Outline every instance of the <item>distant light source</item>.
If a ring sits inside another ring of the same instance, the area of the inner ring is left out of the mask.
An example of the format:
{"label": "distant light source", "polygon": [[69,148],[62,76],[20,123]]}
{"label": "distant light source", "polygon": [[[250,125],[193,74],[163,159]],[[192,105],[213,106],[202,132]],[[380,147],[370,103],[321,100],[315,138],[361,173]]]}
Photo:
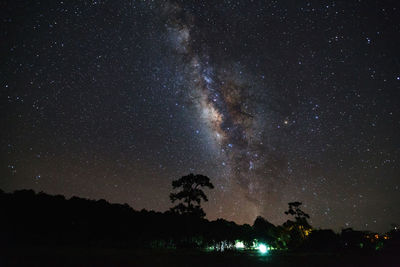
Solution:
{"label": "distant light source", "polygon": [[268,253],[266,252],[270,249],[264,244],[259,244],[258,246],[258,250],[263,254]]}
{"label": "distant light source", "polygon": [[236,241],[235,246],[235,248],[240,249],[241,249],[245,248],[244,243],[241,241]]}

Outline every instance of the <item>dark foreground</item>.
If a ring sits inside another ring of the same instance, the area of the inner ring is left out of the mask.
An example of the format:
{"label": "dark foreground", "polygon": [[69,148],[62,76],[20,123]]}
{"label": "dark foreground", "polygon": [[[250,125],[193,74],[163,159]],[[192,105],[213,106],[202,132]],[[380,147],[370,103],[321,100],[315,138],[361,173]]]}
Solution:
{"label": "dark foreground", "polygon": [[326,254],[288,253],[276,252],[265,255],[261,255],[257,252],[226,252],[222,253],[193,250],[142,250],[120,249],[90,248],[46,247],[23,247],[25,248],[2,249],[0,261],[0,266],[188,266],[192,267],[199,266],[205,267],[210,266],[299,266],[377,266],[381,267],[388,266],[400,266],[400,261],[395,253],[341,254]]}

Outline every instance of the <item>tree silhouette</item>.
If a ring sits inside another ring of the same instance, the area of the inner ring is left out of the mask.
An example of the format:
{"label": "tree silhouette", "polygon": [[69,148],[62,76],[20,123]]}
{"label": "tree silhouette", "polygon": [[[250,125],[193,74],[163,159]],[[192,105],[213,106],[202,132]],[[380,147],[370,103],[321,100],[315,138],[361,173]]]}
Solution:
{"label": "tree silhouette", "polygon": [[275,226],[271,223],[266,220],[266,219],[261,216],[258,216],[255,220],[253,224],[253,227],[256,231],[260,232],[264,232],[270,234],[271,236],[274,230],[275,230]]}
{"label": "tree silhouette", "polygon": [[287,215],[291,215],[295,217],[295,222],[289,220],[282,225],[289,230],[291,237],[291,246],[298,246],[304,238],[308,236],[311,232],[312,228],[309,224],[307,220],[310,216],[299,208],[303,203],[295,201],[297,202],[288,202],[289,208],[285,213]]}
{"label": "tree silhouette", "polygon": [[288,211],[285,211],[285,214],[288,215],[293,215],[296,220],[296,222],[300,222],[302,223],[307,222],[305,221],[311,217],[306,213],[301,210],[300,207],[303,204],[300,202],[295,201],[297,202],[290,202],[288,203],[289,207]]}
{"label": "tree silhouette", "polygon": [[277,232],[277,228],[271,223],[261,216],[258,216],[255,220],[253,224],[253,228],[257,236],[259,241],[266,242],[269,244],[273,244],[276,240],[278,236]]}
{"label": "tree silhouette", "polygon": [[[256,242],[266,243],[273,248],[278,249],[317,253],[325,252],[329,255],[345,252],[370,252],[382,249],[385,257],[392,255],[396,259],[400,245],[400,231],[396,228],[385,234],[381,234],[365,231],[356,231],[350,228],[342,230],[341,234],[336,234],[331,230],[318,230],[306,227],[296,220],[286,222],[281,226],[275,226],[262,217],[257,217],[253,225],[241,225],[221,219],[209,221],[200,217],[190,216],[178,216],[169,212],[164,213],[144,210],[137,211],[125,204],[112,204],[104,200],[92,200],[75,197],[68,199],[60,195],[52,196],[42,192],[36,193],[32,190],[20,190],[13,193],[6,193],[0,190],[0,203],[2,219],[0,223],[0,248],[8,248],[11,243],[12,248],[38,246],[46,247],[50,245],[71,246],[81,247],[86,246],[100,247],[145,249],[154,248],[206,248],[220,250],[229,247],[234,247],[237,241],[242,241],[248,248]],[[297,216],[298,220],[307,219],[304,213],[298,211],[300,203],[289,205],[288,215]],[[192,206],[199,206],[203,197],[197,196],[201,201],[191,200]],[[183,188],[186,183],[175,181],[176,188]],[[190,175],[179,180],[196,180],[194,175]],[[187,202],[182,198],[182,206],[187,207]],[[195,183],[188,183],[192,189],[196,187]],[[201,184],[211,183],[205,179]]]}
{"label": "tree silhouette", "polygon": [[173,189],[181,188],[181,191],[177,193],[171,193],[170,198],[173,203],[178,200],[182,202],[170,209],[175,213],[182,214],[193,215],[201,218],[205,216],[205,214],[203,210],[200,206],[201,201],[208,201],[208,199],[204,192],[199,188],[207,187],[213,189],[214,187],[210,180],[207,176],[201,175],[199,174],[195,175],[191,173],[191,174],[184,176],[179,179],[172,182]]}

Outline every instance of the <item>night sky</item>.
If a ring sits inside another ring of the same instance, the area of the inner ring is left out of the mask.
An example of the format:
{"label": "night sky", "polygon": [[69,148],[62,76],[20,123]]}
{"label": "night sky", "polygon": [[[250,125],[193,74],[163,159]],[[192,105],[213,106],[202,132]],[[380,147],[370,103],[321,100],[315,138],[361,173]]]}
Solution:
{"label": "night sky", "polygon": [[396,1],[255,1],[58,1],[41,1],[5,1],[0,4],[0,73],[1,151],[0,188],[7,192],[19,189],[32,189],[49,193],[126,203],[138,210],[143,208],[164,211],[172,206],[168,196],[172,189],[171,181],[192,172],[209,176],[216,189],[206,191],[210,201],[203,206],[209,219],[222,218],[240,223],[252,223],[259,214],[279,225],[288,218],[284,213],[290,201],[302,201],[314,227],[339,229],[349,227],[379,231],[389,230],[391,223],[400,223],[400,4]]}

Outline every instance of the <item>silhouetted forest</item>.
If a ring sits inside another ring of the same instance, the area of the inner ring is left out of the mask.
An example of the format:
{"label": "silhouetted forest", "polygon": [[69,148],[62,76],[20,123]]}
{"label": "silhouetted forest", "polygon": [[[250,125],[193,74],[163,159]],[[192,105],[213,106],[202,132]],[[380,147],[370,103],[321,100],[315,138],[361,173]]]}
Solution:
{"label": "silhouetted forest", "polygon": [[259,216],[252,226],[247,224],[241,225],[221,219],[214,221],[209,221],[200,217],[175,213],[168,211],[164,213],[144,210],[136,211],[126,204],[111,204],[104,200],[91,200],[75,197],[68,199],[60,195],[53,196],[41,192],[37,193],[31,190],[20,190],[13,193],[5,193],[0,190],[1,220],[0,232],[2,246],[37,245],[49,246],[56,245],[63,245],[126,248],[196,248],[208,250],[233,250],[253,246],[255,242],[267,244],[271,250],[307,251],[327,251],[331,252],[340,251],[399,251],[400,245],[400,232],[396,228],[385,234],[357,231],[350,229],[343,229],[339,235],[331,230],[323,230],[313,229],[306,221],[307,216],[298,212],[301,202],[290,203],[288,213],[295,216],[295,220],[289,220],[282,225],[276,226]]}

